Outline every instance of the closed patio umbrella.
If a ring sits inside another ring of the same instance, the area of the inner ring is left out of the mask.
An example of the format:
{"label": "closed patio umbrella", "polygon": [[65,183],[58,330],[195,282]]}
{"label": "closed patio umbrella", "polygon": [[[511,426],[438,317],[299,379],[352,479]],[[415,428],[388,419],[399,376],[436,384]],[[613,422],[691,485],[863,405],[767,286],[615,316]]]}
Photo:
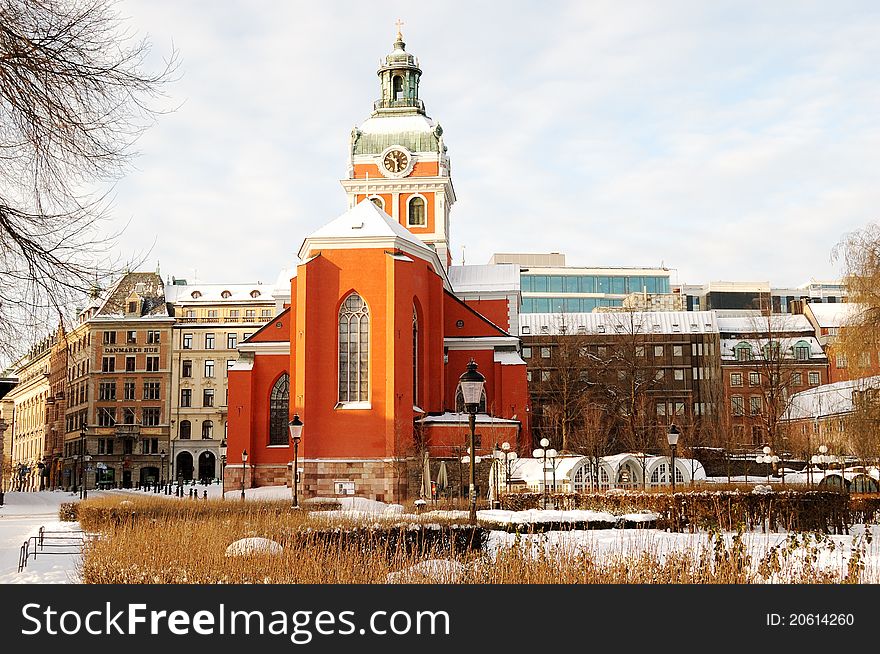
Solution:
{"label": "closed patio umbrella", "polygon": [[448,486],[448,476],[447,469],[445,461],[441,460],[438,471],[436,482],[438,494],[443,494],[446,490]]}
{"label": "closed patio umbrella", "polygon": [[427,499],[431,497],[430,461],[429,457],[429,453],[426,449],[424,453],[422,479],[420,491],[420,498]]}

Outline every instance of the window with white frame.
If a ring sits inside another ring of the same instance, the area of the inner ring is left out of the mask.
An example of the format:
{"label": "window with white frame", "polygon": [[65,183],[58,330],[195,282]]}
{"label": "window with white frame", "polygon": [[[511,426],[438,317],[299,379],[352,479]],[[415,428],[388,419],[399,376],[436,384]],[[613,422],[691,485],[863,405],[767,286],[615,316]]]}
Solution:
{"label": "window with white frame", "polygon": [[369,401],[369,359],[370,341],[369,337],[370,317],[368,305],[358,293],[352,293],[342,302],[338,317],[338,398],[340,403],[365,402]]}
{"label": "window with white frame", "polygon": [[409,226],[417,226],[422,227],[426,226],[426,206],[424,198],[420,196],[415,196],[409,199],[407,213]]}

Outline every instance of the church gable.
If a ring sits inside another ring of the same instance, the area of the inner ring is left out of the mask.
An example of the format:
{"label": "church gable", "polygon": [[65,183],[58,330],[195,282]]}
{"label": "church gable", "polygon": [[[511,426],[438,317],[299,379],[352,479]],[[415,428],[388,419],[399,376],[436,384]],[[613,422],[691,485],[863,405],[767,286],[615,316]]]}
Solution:
{"label": "church gable", "polygon": [[289,342],[290,338],[290,330],[291,312],[289,306],[280,314],[272,319],[244,342],[250,343],[285,342]]}
{"label": "church gable", "polygon": [[507,332],[483,316],[451,293],[446,292],[444,299],[444,335],[451,338],[470,337],[485,337],[510,336]]}

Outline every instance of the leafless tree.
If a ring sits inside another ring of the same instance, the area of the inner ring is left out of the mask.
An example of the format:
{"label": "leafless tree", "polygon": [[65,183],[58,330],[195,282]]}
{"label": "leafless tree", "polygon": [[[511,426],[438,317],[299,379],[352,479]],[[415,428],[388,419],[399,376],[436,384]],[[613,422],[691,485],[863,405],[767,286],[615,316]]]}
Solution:
{"label": "leafless tree", "polygon": [[0,277],[0,350],[9,358],[31,339],[35,330],[62,314],[96,282],[118,271],[113,251],[116,236],[106,229],[108,188],[101,188],[123,174],[134,153],[133,144],[161,111],[153,106],[176,71],[178,58],[173,50],[159,72],[147,72],[145,63],[151,48],[146,40],[137,40],[117,13],[113,0],[0,0]]}

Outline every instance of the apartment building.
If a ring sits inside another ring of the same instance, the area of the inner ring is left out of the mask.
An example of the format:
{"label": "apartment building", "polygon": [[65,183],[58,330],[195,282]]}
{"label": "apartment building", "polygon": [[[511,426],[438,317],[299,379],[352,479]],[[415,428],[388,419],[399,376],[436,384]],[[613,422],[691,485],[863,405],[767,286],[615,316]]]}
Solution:
{"label": "apartment building", "polygon": [[215,479],[223,474],[222,450],[226,436],[228,413],[228,370],[238,359],[237,346],[275,316],[275,301],[271,286],[259,284],[188,284],[183,280],[174,279],[166,288],[166,299],[173,308],[175,319],[172,338],[173,358],[171,363],[172,437],[169,462],[171,479]]}

